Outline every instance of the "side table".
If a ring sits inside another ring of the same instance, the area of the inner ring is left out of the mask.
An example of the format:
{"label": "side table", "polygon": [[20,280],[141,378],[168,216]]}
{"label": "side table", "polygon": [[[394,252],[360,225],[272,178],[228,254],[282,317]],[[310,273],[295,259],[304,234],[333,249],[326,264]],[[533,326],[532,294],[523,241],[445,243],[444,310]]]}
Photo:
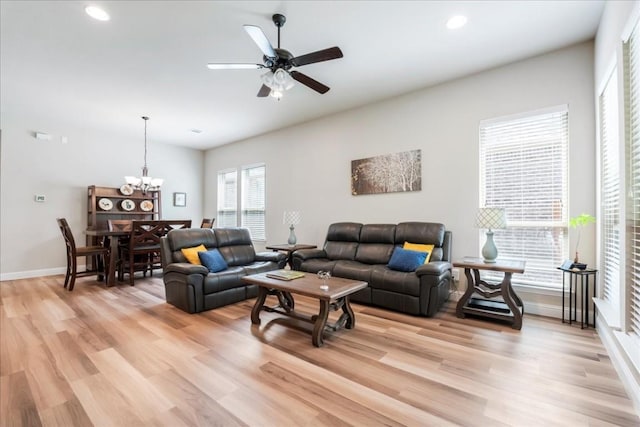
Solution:
{"label": "side table", "polygon": [[272,245],[264,247],[269,250],[285,252],[287,254],[287,258],[286,262],[292,269],[291,261],[291,257],[293,252],[297,250],[304,249],[314,249],[318,247],[316,245],[304,244],[296,244],[292,245],[286,244],[279,244],[275,245]]}
{"label": "side table", "polygon": [[[502,320],[511,321],[513,329],[521,330],[522,324],[522,319],[524,312],[523,303],[512,288],[511,278],[513,273],[524,273],[525,260],[498,260],[494,263],[486,263],[480,258],[464,258],[463,260],[454,262],[452,266],[464,268],[467,284],[467,288],[464,294],[457,303],[456,310],[457,317],[464,318],[466,314],[470,314]],[[489,271],[496,271],[504,273],[504,279],[499,283],[488,283],[480,278],[480,270]],[[474,293],[478,294],[484,298],[471,298]],[[493,300],[500,296],[502,300]]]}
{"label": "side table", "polygon": [[[596,297],[596,289],[597,269],[587,269],[583,270],[575,269],[557,268],[563,272],[562,312],[562,322],[565,323],[565,277],[569,274],[569,305],[568,322],[571,326],[572,321],[577,321],[576,317],[577,305],[577,296],[578,284],[581,284],[581,329],[584,329],[585,322],[589,328],[589,290],[590,278],[593,277],[593,297]],[[593,326],[595,329],[595,323],[596,311],[595,302],[592,301],[593,307]],[[573,309],[573,317],[572,314],[572,307]]]}

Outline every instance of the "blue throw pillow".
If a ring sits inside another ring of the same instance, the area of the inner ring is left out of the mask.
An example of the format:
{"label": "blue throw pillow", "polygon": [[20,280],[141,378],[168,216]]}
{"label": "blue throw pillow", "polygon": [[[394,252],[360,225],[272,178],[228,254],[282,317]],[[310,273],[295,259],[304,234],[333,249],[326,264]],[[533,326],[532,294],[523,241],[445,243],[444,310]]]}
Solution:
{"label": "blue throw pillow", "polygon": [[414,271],[425,262],[427,253],[423,252],[411,250],[407,250],[397,246],[394,250],[388,265],[389,268],[394,270],[406,272],[410,272]]}
{"label": "blue throw pillow", "polygon": [[213,249],[213,250],[197,252],[202,264],[209,269],[209,271],[214,273],[225,270],[229,267],[226,262],[220,253],[218,249]]}

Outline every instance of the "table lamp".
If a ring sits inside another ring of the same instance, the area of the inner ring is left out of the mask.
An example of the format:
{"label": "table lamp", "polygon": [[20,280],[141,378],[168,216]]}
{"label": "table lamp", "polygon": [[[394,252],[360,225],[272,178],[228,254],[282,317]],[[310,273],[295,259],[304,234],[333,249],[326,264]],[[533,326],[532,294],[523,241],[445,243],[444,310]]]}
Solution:
{"label": "table lamp", "polygon": [[300,224],[301,216],[299,211],[285,211],[283,217],[283,224],[289,224],[290,234],[288,240],[288,245],[296,245],[297,239],[294,231],[295,225]]}
{"label": "table lamp", "polygon": [[502,229],[506,228],[506,220],[504,208],[480,208],[477,213],[476,218],[476,227],[487,229],[486,236],[487,237],[486,242],[482,249],[482,253],[485,263],[495,263],[497,258],[498,252],[493,239],[493,233],[492,229]]}

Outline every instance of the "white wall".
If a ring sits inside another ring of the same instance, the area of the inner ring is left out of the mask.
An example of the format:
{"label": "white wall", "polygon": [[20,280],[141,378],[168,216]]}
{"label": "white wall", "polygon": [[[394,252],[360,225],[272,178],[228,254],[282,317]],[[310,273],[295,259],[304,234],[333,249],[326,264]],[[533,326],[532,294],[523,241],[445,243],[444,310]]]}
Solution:
{"label": "white wall", "polygon": [[[570,215],[586,212],[595,213],[595,187],[594,158],[593,44],[588,42],[389,100],[210,150],[206,153],[205,168],[206,211],[216,211],[216,172],[222,169],[264,161],[267,166],[267,243],[285,243],[289,232],[282,222],[283,210],[299,209],[304,217],[296,229],[299,242],[322,245],[329,224],[338,221],[353,221],[365,223],[393,223],[412,220],[442,222],[453,232],[453,258],[479,254],[479,232],[474,226],[474,214],[479,202],[478,127],[481,120],[568,103],[570,114]],[[422,192],[353,196],[350,192],[350,160],[415,149],[422,149]],[[580,257],[590,264],[595,263],[593,227],[582,235]],[[560,316],[560,295],[556,293],[552,301],[538,301],[543,313]],[[529,295],[524,300],[535,301],[539,296]]]}
{"label": "white wall", "polygon": [[[0,118],[1,127],[0,166],[0,280],[59,273],[66,269],[64,242],[55,220],[59,217],[67,217],[78,244],[84,244],[85,237],[83,232],[87,224],[87,186],[92,185],[120,187],[124,182],[124,175],[140,175],[144,159],[144,142],[142,130],[139,138],[128,139],[117,134],[106,135],[84,128],[81,122],[71,125],[63,125],[43,122],[33,118],[18,118],[4,111]],[[149,137],[147,161],[150,175],[164,178],[162,206],[163,218],[192,219],[198,226],[202,218],[203,176],[203,151],[153,143]],[[172,195],[175,191],[188,193],[187,208],[172,207]],[[52,141],[34,139],[35,130],[52,134]],[[37,194],[46,195],[46,203],[36,203],[33,197]],[[67,136],[69,143],[61,144],[60,136]]]}

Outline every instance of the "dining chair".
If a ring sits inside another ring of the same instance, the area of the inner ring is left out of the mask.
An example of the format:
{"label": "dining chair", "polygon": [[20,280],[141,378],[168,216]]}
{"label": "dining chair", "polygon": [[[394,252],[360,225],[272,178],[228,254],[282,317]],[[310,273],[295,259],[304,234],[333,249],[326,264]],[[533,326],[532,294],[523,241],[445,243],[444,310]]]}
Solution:
{"label": "dining chair", "polygon": [[213,225],[215,221],[215,218],[209,219],[204,218],[202,221],[200,228],[213,228]]}
{"label": "dining chair", "polygon": [[154,220],[144,221],[133,220],[128,245],[123,247],[122,266],[119,270],[119,273],[128,274],[130,286],[134,284],[134,274],[138,271],[142,271],[145,277],[148,270],[152,274],[154,269],[161,268],[160,251],[160,239],[164,236],[171,230],[177,228],[191,228],[191,220]]}
{"label": "dining chair", "polygon": [[[123,253],[125,249],[129,243],[129,236],[119,236],[118,239],[118,253],[113,255],[116,255],[115,263],[116,269],[118,276],[118,280],[121,280],[123,275],[122,267],[123,265]],[[108,230],[113,231],[131,232],[132,228],[132,220],[109,219],[107,222]],[[105,241],[104,245],[109,247],[109,242]],[[110,237],[104,240],[110,239]]]}
{"label": "dining chair", "polygon": [[[80,247],[76,246],[73,235],[66,219],[64,218],[57,218],[57,222],[65,241],[66,247],[67,267],[64,286],[68,291],[72,291],[77,277],[97,275],[99,280],[105,280],[107,272],[105,267],[109,265],[110,251],[108,247],[100,246],[90,246]],[[86,267],[84,271],[77,271],[78,264],[77,257],[92,257],[91,265],[95,268]]]}

